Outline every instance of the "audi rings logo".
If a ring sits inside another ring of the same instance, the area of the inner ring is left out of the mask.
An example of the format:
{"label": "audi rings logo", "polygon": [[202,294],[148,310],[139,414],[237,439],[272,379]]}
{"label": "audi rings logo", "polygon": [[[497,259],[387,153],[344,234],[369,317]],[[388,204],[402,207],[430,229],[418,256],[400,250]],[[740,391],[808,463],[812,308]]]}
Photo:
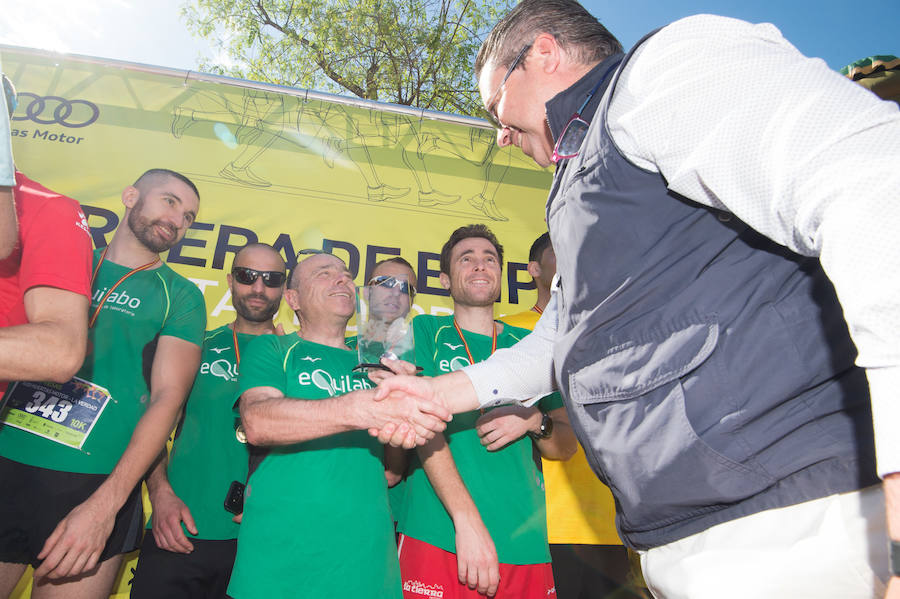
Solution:
{"label": "audi rings logo", "polygon": [[27,92],[19,92],[19,104],[16,114],[24,111],[24,116],[13,116],[11,120],[16,121],[30,120],[39,124],[46,125],[56,124],[70,128],[83,128],[93,123],[99,118],[100,110],[96,105],[86,100],[71,100],[58,96],[40,96]]}

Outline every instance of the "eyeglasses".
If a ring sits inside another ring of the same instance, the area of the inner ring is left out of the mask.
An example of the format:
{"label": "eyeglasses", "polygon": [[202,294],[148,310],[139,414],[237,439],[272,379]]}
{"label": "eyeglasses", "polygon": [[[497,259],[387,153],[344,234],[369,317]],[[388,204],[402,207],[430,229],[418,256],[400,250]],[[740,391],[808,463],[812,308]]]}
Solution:
{"label": "eyeglasses", "polygon": [[231,272],[237,282],[243,285],[253,285],[261,275],[265,287],[278,288],[285,282],[285,273],[278,271],[261,271],[245,267],[233,267]]}
{"label": "eyeglasses", "polygon": [[557,163],[561,160],[573,158],[578,155],[591,123],[581,118],[581,114],[591,99],[606,80],[609,75],[620,62],[616,61],[612,64],[589,92],[583,103],[566,124],[555,145],[551,159],[553,163]]}
{"label": "eyeglasses", "polygon": [[509,67],[493,95],[491,97],[492,102],[488,104],[488,112],[497,128],[504,128],[498,117],[495,111],[495,107],[497,103],[497,97],[508,79],[519,64],[532,45],[529,43],[522,48]]}
{"label": "eyeglasses", "polygon": [[415,295],[415,288],[408,281],[387,275],[381,275],[371,278],[367,284],[367,286],[379,286],[391,289],[398,288],[401,293],[410,295],[411,296]]}

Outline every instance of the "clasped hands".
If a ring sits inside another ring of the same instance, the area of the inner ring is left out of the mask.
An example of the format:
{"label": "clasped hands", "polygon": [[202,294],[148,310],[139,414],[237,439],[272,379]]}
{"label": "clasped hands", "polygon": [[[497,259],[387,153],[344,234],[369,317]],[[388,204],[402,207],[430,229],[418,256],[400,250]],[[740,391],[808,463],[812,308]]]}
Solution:
{"label": "clasped hands", "polygon": [[392,371],[376,370],[369,372],[369,379],[378,384],[373,397],[373,408],[376,414],[372,421],[377,424],[368,428],[369,434],[384,444],[409,449],[422,445],[434,437],[435,433],[442,432],[452,417],[451,413],[438,396],[430,377],[415,377],[416,369],[414,365],[401,360],[381,360]]}

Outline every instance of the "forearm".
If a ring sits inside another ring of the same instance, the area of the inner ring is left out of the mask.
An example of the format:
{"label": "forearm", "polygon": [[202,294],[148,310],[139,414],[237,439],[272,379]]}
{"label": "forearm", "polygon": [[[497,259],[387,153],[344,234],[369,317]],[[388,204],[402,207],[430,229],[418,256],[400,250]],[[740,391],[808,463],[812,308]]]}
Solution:
{"label": "forearm", "polygon": [[165,448],[158,454],[156,459],[151,466],[149,471],[145,479],[147,485],[147,489],[152,501],[153,497],[156,493],[173,490],[167,478],[168,454]]}
{"label": "forearm", "polygon": [[140,419],[124,452],[110,475],[91,497],[104,500],[113,510],[118,511],[134,488],[145,475],[160,453],[165,451],[165,443],[176,422],[181,409],[182,401],[154,401],[151,396],[151,402],[144,414]]}
{"label": "forearm", "polygon": [[406,449],[386,445],[384,448],[384,460],[386,476],[389,488],[397,485],[402,479],[406,472],[408,464],[408,454]]}
{"label": "forearm", "polygon": [[555,292],[533,332],[512,347],[498,350],[488,359],[464,368],[460,371],[468,377],[471,391],[480,407],[492,406],[517,402],[529,404],[539,398],[547,395],[554,390],[554,377],[552,355],[557,323],[557,302]]}
{"label": "forearm", "polygon": [[0,185],[0,260],[6,258],[14,249],[18,239],[18,231],[13,192],[11,187]]}
{"label": "forearm", "polygon": [[[48,380],[56,382],[64,382],[70,379],[80,368],[84,359],[86,347],[86,315],[83,323],[59,322],[38,322],[9,327],[0,328],[0,380]],[[88,301],[84,297],[85,315]]]}
{"label": "forearm", "polygon": [[545,439],[536,439],[535,443],[543,459],[561,461],[570,459],[577,450],[578,442],[567,416],[565,408],[560,408],[548,412],[553,421],[553,426],[551,435]]}
{"label": "forearm", "polygon": [[430,441],[418,450],[425,471],[433,488],[456,526],[464,519],[480,519],[480,514],[459,473],[446,440],[442,434],[438,434]]}
{"label": "forearm", "polygon": [[260,446],[286,445],[303,442],[340,433],[369,428],[355,403],[361,391],[354,391],[343,396],[319,400],[309,400],[280,397],[263,397],[248,401],[246,396],[242,398],[240,406],[241,418],[249,443]]}

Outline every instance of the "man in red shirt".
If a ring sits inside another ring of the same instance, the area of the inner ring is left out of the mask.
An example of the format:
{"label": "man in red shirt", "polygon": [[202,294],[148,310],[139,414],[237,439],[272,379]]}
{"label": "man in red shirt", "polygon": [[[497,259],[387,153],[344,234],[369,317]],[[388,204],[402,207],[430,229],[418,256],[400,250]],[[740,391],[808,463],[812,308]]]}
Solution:
{"label": "man in red shirt", "polygon": [[85,355],[88,305],[90,293],[91,241],[86,220],[77,202],[49,190],[17,171],[14,192],[16,213],[18,221],[18,244],[6,259],[0,260],[0,393],[5,390],[7,380],[51,380],[59,383],[69,380],[81,366]]}
{"label": "man in red shirt", "polygon": [[[9,255],[0,260],[0,394],[6,390],[6,380],[47,380],[63,382],[71,378],[81,366],[86,350],[87,316],[90,293],[91,242],[87,222],[78,203],[74,200],[51,191],[16,170],[14,184],[11,188],[18,225],[16,244]],[[6,102],[10,115],[15,102]],[[4,91],[13,88],[4,84]]]}

